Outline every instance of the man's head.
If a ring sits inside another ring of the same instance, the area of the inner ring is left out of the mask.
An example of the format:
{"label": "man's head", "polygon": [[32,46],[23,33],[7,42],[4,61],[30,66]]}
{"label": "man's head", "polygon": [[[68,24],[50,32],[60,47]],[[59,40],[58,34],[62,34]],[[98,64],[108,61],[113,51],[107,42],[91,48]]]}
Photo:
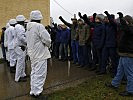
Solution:
{"label": "man's head", "polygon": [[104,23],[109,23],[108,17],[106,15],[104,18]]}
{"label": "man's head", "polygon": [[81,25],[85,22],[84,21],[83,19],[78,19],[78,24]]}
{"label": "man's head", "polygon": [[131,17],[132,16],[126,15],[124,18],[126,22],[128,25],[132,25],[133,23],[133,18]]}
{"label": "man's head", "polygon": [[73,24],[77,24],[77,19],[71,19]]}
{"label": "man's head", "polygon": [[17,22],[16,19],[10,19],[9,22],[10,26],[15,26]]}
{"label": "man's head", "polygon": [[93,20],[93,16],[89,16],[90,23],[91,22],[95,21]]}
{"label": "man's head", "polygon": [[65,30],[67,29],[66,25],[62,24],[64,25],[61,25],[61,27],[64,31]]}
{"label": "man's head", "polygon": [[40,11],[39,10],[35,10],[31,12],[30,15],[30,19],[31,21],[40,23],[43,18],[43,17]]}
{"label": "man's head", "polygon": [[18,15],[16,18],[17,23],[23,25],[25,24],[26,17],[25,19],[24,15]]}
{"label": "man's head", "polygon": [[103,14],[100,14],[96,15],[95,23],[96,22],[102,22],[104,18],[104,15]]}

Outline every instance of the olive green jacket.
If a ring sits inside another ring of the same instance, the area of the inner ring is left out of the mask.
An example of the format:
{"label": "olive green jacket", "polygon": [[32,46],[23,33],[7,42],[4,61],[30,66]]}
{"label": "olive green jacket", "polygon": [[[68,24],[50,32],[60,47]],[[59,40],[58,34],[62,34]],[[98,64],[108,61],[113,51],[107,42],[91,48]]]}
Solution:
{"label": "olive green jacket", "polygon": [[89,26],[85,24],[81,25],[79,25],[77,29],[76,36],[76,38],[79,42],[79,46],[80,44],[81,46],[86,44],[90,44],[90,41],[88,41],[90,38],[90,26]]}

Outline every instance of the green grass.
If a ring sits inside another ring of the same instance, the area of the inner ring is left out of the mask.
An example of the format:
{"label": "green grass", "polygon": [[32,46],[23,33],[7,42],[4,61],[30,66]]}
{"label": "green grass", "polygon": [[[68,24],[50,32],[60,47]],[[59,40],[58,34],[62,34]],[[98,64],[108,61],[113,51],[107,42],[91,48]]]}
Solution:
{"label": "green grass", "polygon": [[76,87],[70,88],[63,90],[55,92],[56,93],[49,94],[49,100],[133,100],[133,97],[123,97],[119,96],[119,92],[124,91],[126,87],[127,86],[122,85],[120,86],[118,91],[105,87],[105,83],[108,82],[110,82],[112,80],[109,75],[105,75],[103,76],[95,76],[90,78],[85,82],[81,84]]}

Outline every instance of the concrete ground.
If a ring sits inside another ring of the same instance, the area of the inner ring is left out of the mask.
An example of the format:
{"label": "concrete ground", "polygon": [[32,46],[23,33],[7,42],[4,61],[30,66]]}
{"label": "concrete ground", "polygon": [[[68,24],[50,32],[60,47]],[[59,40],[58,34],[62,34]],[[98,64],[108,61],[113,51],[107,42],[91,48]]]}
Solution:
{"label": "concrete ground", "polygon": [[[82,68],[78,68],[74,65],[69,62],[70,61],[64,62],[59,61],[56,59],[52,59],[54,60],[50,60],[48,66],[48,73],[45,85],[44,86],[44,90],[40,99],[38,100],[45,100],[46,94],[51,93],[54,91],[62,89],[73,86],[82,82],[87,78],[92,75],[94,74]],[[27,78],[28,81],[26,82],[16,83],[14,80],[14,74],[11,74],[9,71],[9,67],[6,66],[6,64],[0,64],[0,100],[35,100],[29,96],[30,86],[30,77]],[[29,77],[30,75],[30,64],[28,61],[28,64],[26,72]]]}

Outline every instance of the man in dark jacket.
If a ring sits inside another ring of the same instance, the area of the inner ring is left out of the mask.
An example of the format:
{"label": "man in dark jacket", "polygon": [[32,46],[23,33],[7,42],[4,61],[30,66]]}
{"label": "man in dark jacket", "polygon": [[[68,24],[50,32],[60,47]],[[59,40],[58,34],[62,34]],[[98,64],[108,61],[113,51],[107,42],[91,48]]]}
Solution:
{"label": "man in dark jacket", "polygon": [[111,83],[107,84],[105,84],[106,86],[112,88],[116,88],[114,89],[118,88],[119,85],[124,75],[126,76],[127,80],[127,86],[126,91],[120,93],[119,95],[124,96],[133,96],[133,28],[132,19],[133,21],[132,17],[128,16],[125,16],[123,19],[123,14],[120,12],[118,13],[119,15],[121,25],[121,29],[123,33],[122,34],[120,38],[119,45],[118,47],[119,51],[120,58],[118,67],[116,76],[115,77],[112,81]]}
{"label": "man in dark jacket", "polygon": [[6,29],[7,28],[3,27],[2,30],[1,40],[2,52],[4,60],[6,61],[6,48],[4,46],[4,33]]}
{"label": "man in dark jacket", "polygon": [[115,76],[117,70],[118,62],[117,46],[117,24],[114,20],[114,16],[109,14],[106,10],[105,13],[105,14],[108,16],[104,18],[104,25],[105,31],[104,46],[102,52],[102,63],[100,73],[98,73],[99,75],[107,73],[106,72],[106,67],[108,63],[109,59],[111,59],[111,61],[113,76]]}
{"label": "man in dark jacket", "polygon": [[73,57],[73,62],[74,64],[78,63],[78,41],[76,39],[76,35],[77,23],[76,15],[75,17],[70,20],[72,20],[72,24],[71,24],[67,22],[60,16],[59,18],[64,24],[70,28],[71,32],[71,37],[70,35],[71,39],[71,45]]}

